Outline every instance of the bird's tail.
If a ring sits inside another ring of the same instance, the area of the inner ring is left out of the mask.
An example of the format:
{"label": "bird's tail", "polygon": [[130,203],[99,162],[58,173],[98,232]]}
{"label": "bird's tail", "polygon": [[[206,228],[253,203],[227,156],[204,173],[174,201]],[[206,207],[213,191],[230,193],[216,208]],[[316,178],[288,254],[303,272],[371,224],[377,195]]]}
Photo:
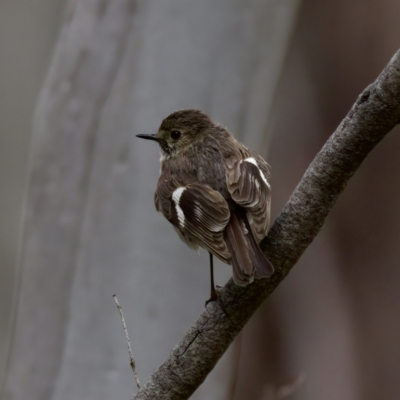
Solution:
{"label": "bird's tail", "polygon": [[270,277],[274,271],[272,264],[262,252],[253,235],[245,211],[240,210],[231,214],[230,220],[224,231],[224,238],[232,257],[233,277],[236,284],[244,287],[255,279]]}

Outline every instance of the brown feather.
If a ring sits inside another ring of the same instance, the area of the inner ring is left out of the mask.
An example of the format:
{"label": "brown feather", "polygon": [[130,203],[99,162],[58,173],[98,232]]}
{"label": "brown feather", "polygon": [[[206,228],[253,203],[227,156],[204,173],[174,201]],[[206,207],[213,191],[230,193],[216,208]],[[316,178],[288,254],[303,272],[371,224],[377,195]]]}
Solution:
{"label": "brown feather", "polygon": [[231,218],[224,232],[224,238],[232,257],[233,279],[237,285],[244,286],[252,282],[254,278],[263,278],[272,275],[274,270],[272,265],[262,252],[255,240],[250,229],[250,225],[247,219],[245,211],[243,209],[231,214]]}
{"label": "brown feather", "polygon": [[[230,213],[228,205],[222,195],[205,184],[193,183],[183,186],[170,179],[161,181],[156,191],[155,198],[156,207],[175,227],[178,231],[181,239],[193,248],[200,246],[204,248],[226,263],[231,263],[231,257],[223,237],[223,231],[228,223],[230,217]],[[175,204],[173,198],[173,194],[178,187],[183,189],[179,199],[179,204]],[[184,220],[183,224],[179,219],[177,205],[183,214]]]}
{"label": "brown feather", "polygon": [[227,186],[233,200],[248,211],[248,219],[253,232],[258,240],[261,240],[266,234],[269,222],[270,214],[270,188],[263,171],[258,165],[262,163],[251,156],[246,159],[254,160],[255,163],[241,159],[237,156],[231,156],[226,163]]}

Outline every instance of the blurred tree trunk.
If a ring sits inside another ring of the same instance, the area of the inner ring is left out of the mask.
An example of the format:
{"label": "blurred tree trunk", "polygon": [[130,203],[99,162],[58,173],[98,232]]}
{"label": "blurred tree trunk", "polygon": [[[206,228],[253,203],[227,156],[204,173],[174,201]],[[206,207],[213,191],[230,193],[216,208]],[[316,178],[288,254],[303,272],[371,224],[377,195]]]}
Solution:
{"label": "blurred tree trunk", "polygon": [[64,0],[37,0],[33,1],[14,0],[0,2],[0,189],[0,356],[0,394],[7,362],[7,358],[16,306],[20,275],[20,264],[17,259],[21,230],[24,198],[26,194],[29,146],[31,141],[31,127],[36,98],[46,72],[61,18]]}
{"label": "blurred tree trunk", "polygon": [[[198,257],[180,242],[167,222],[155,212],[152,202],[159,169],[157,148],[135,140],[134,133],[154,131],[165,116],[175,109],[198,107],[228,126],[249,145],[255,148],[265,145],[265,134],[273,96],[298,8],[299,0],[289,0],[278,3],[271,0],[187,2],[180,0],[136,2],[132,0],[70,0],[53,60],[36,109],[29,190],[22,256],[22,280],[12,346],[4,391],[6,399],[32,399],[127,398],[134,386],[122,330],[111,295],[117,292],[129,326],[139,374],[143,379],[155,369],[203,307],[209,290],[207,256]],[[224,398],[229,378],[227,365],[232,355],[228,354],[194,398]],[[222,284],[231,274],[229,266],[218,265],[218,279]]]}

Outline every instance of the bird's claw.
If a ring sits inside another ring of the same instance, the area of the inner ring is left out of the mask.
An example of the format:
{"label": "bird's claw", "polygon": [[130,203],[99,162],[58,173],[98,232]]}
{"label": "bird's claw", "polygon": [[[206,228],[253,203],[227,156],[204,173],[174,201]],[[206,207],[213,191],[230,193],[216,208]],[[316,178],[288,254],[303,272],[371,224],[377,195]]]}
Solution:
{"label": "bird's claw", "polygon": [[[211,293],[211,297],[205,302],[205,308],[211,302],[217,301],[225,315],[228,316],[228,314],[218,293],[217,290],[213,289]],[[217,289],[219,289],[222,287],[218,285],[217,284]]]}

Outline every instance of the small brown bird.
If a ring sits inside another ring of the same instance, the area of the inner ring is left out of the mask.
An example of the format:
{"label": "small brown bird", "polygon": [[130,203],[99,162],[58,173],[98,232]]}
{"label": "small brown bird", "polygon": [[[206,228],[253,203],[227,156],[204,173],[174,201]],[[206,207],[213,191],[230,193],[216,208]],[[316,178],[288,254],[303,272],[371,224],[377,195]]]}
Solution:
{"label": "small brown bird", "polygon": [[268,180],[270,176],[268,164],[258,155],[251,151],[238,141],[222,126],[213,122],[208,116],[199,110],[189,109],[174,112],[164,119],[156,134],[141,134],[136,137],[158,141],[161,154],[161,171],[155,195],[155,206],[174,227],[182,240],[190,247],[196,249],[200,246],[210,252],[211,292],[211,300],[217,299],[213,276],[213,262],[212,255],[233,266],[233,280],[238,285],[245,286],[257,278],[269,277],[275,270],[257,245],[266,234],[270,218],[270,207],[271,191]]}

